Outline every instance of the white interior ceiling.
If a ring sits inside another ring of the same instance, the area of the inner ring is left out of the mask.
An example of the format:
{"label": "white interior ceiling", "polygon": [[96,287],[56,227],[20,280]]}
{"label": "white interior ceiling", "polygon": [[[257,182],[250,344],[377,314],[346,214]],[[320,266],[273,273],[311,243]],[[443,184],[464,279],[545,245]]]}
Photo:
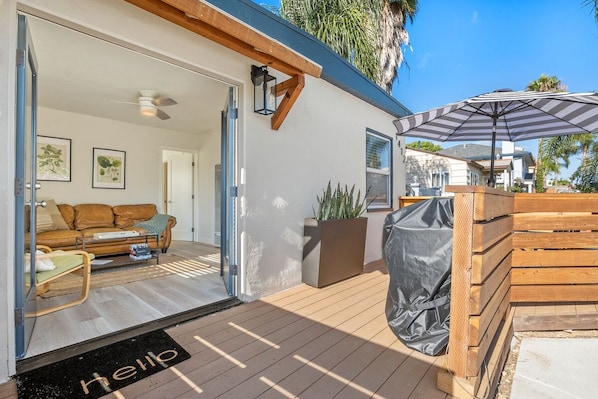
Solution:
{"label": "white interior ceiling", "polygon": [[[195,134],[205,134],[220,130],[220,112],[224,107],[228,85],[197,73],[53,23],[29,16],[30,30],[38,64],[38,106],[120,121]],[[172,97],[178,104],[160,108],[172,118],[166,120],[140,115],[138,103],[139,91],[144,89],[155,90],[162,97]]]}

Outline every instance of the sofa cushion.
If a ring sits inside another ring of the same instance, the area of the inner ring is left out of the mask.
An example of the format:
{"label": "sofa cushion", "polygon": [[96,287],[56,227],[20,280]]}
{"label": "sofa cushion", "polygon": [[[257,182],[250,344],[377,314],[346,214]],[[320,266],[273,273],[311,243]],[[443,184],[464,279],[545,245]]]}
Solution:
{"label": "sofa cushion", "polygon": [[74,206],[75,214],[75,219],[74,226],[76,230],[83,230],[91,228],[108,227],[114,227],[114,217],[111,205],[97,204],[80,204]]}
{"label": "sofa cushion", "polygon": [[[79,231],[73,230],[53,230],[40,233],[36,234],[36,240],[37,244],[47,245],[52,248],[67,246],[74,246],[76,238],[82,235]],[[29,243],[29,236],[27,233],[26,238],[26,242]]]}
{"label": "sofa cushion", "polygon": [[141,204],[139,205],[123,205],[115,206],[112,208],[115,218],[114,222],[116,227],[123,228],[132,226],[136,223],[148,220],[154,216],[157,212],[157,207],[153,204]]}
{"label": "sofa cushion", "polygon": [[[52,230],[65,230],[69,229],[60,212],[54,200],[53,199],[45,200],[47,206],[43,207],[39,206],[35,209],[37,213],[36,217],[37,231],[38,233]],[[28,223],[29,217],[28,213],[29,207],[26,207],[26,223]]]}
{"label": "sofa cushion", "polygon": [[74,224],[75,212],[73,206],[69,204],[58,204],[57,206],[63,218],[63,219],[69,228],[69,229],[74,230]]}

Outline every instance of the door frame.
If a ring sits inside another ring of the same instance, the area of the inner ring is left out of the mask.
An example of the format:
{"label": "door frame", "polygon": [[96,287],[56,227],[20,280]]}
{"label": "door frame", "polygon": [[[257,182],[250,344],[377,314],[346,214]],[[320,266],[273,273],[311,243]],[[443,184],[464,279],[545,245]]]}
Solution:
{"label": "door frame", "polygon": [[[29,226],[36,226],[36,208],[37,204],[36,191],[38,187],[36,176],[37,114],[37,84],[38,67],[27,19],[26,15],[18,14],[18,24],[17,51],[19,55],[16,64],[16,89],[15,146],[15,188],[14,192],[15,208],[14,249],[15,263],[14,294],[15,302],[14,307],[15,353],[17,359],[24,357],[35,325],[36,294],[35,265],[35,256],[30,256],[29,286],[27,286],[25,270],[25,256],[26,250],[25,235],[26,206],[29,202]],[[30,253],[35,253],[36,243],[36,228],[30,229]],[[26,112],[28,99],[30,103],[30,113]],[[29,146],[29,154],[26,147]]]}
{"label": "door frame", "polygon": [[[15,225],[14,212],[9,212],[6,229],[7,237],[6,243],[7,251],[5,259],[10,269],[6,274],[8,283],[5,291],[8,300],[0,315],[8,313],[5,319],[7,324],[6,331],[0,333],[0,343],[7,342],[9,352],[0,356],[0,362],[6,356],[9,375],[14,375],[16,367],[15,349],[14,308],[14,273],[12,266],[15,258],[14,245],[15,238],[14,231]],[[183,67],[208,78],[217,80],[236,88],[239,113],[240,120],[243,113],[244,86],[248,83],[243,78],[233,79],[229,76],[220,75],[213,71],[206,72],[201,63],[188,64],[184,62],[179,63],[174,59],[165,54],[154,52],[146,43],[142,44],[132,42],[129,38],[117,39],[91,28],[82,33],[110,42],[115,45],[130,48],[134,48],[150,56],[173,65]],[[0,123],[6,121],[9,135],[7,140],[9,144],[14,144],[14,111],[14,101],[9,101],[8,110],[9,115],[0,118]],[[237,130],[238,137],[237,172],[240,177],[243,166],[243,123],[239,120]],[[239,256],[239,276],[241,281],[243,264],[242,253],[243,244],[241,238],[243,231],[242,219],[239,215],[238,220],[237,241],[237,252]],[[51,14],[43,16],[46,20],[80,31],[75,20],[69,19],[61,20]],[[6,173],[9,185],[13,184],[15,159],[12,145],[10,150],[7,150],[6,160],[11,166]],[[16,32],[17,6],[12,7],[13,14],[7,19]],[[14,68],[16,56],[12,50],[5,61],[10,67]],[[24,13],[39,17],[41,11],[35,7],[27,7]],[[14,196],[9,195],[8,202],[10,209],[15,209]],[[16,49],[16,36],[7,38],[11,41],[10,48]],[[238,292],[237,296],[242,295],[242,281],[237,282]],[[7,83],[0,83],[0,87],[9,86],[15,82],[12,78]],[[15,99],[13,91],[8,90],[8,99]],[[162,185],[157,186],[160,199],[162,199]],[[0,369],[0,382],[7,370]],[[242,196],[242,188],[240,187],[238,196]],[[163,172],[159,172],[161,177]]]}
{"label": "door frame", "polygon": [[166,151],[181,152],[192,154],[192,162],[194,163],[193,170],[193,194],[194,198],[193,205],[193,224],[194,230],[192,236],[194,242],[199,241],[199,223],[200,218],[199,199],[199,153],[196,151],[191,151],[188,149],[162,146],[160,149],[160,196],[160,212],[167,212],[164,208],[165,198],[164,188],[167,177],[165,174],[164,161],[165,163],[164,152]]}

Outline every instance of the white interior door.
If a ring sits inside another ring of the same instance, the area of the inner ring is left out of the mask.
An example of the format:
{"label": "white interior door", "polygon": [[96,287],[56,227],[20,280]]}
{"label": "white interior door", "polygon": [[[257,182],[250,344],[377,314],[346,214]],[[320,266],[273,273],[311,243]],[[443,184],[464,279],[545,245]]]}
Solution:
{"label": "white interior door", "polygon": [[194,171],[193,154],[188,152],[165,150],[163,154],[164,163],[167,163],[165,182],[166,182],[166,213],[177,218],[177,224],[172,230],[172,239],[177,240],[194,241]]}

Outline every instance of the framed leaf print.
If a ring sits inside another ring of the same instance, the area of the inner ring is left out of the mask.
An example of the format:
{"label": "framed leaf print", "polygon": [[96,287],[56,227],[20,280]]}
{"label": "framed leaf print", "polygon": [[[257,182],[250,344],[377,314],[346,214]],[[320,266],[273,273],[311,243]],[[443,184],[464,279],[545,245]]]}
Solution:
{"label": "framed leaf print", "polygon": [[56,181],[71,182],[71,139],[43,136],[37,136],[36,151],[36,166],[37,180],[42,181]]}
{"label": "framed leaf print", "polygon": [[126,153],[125,151],[123,151],[99,148],[93,148],[92,188],[125,189]]}

